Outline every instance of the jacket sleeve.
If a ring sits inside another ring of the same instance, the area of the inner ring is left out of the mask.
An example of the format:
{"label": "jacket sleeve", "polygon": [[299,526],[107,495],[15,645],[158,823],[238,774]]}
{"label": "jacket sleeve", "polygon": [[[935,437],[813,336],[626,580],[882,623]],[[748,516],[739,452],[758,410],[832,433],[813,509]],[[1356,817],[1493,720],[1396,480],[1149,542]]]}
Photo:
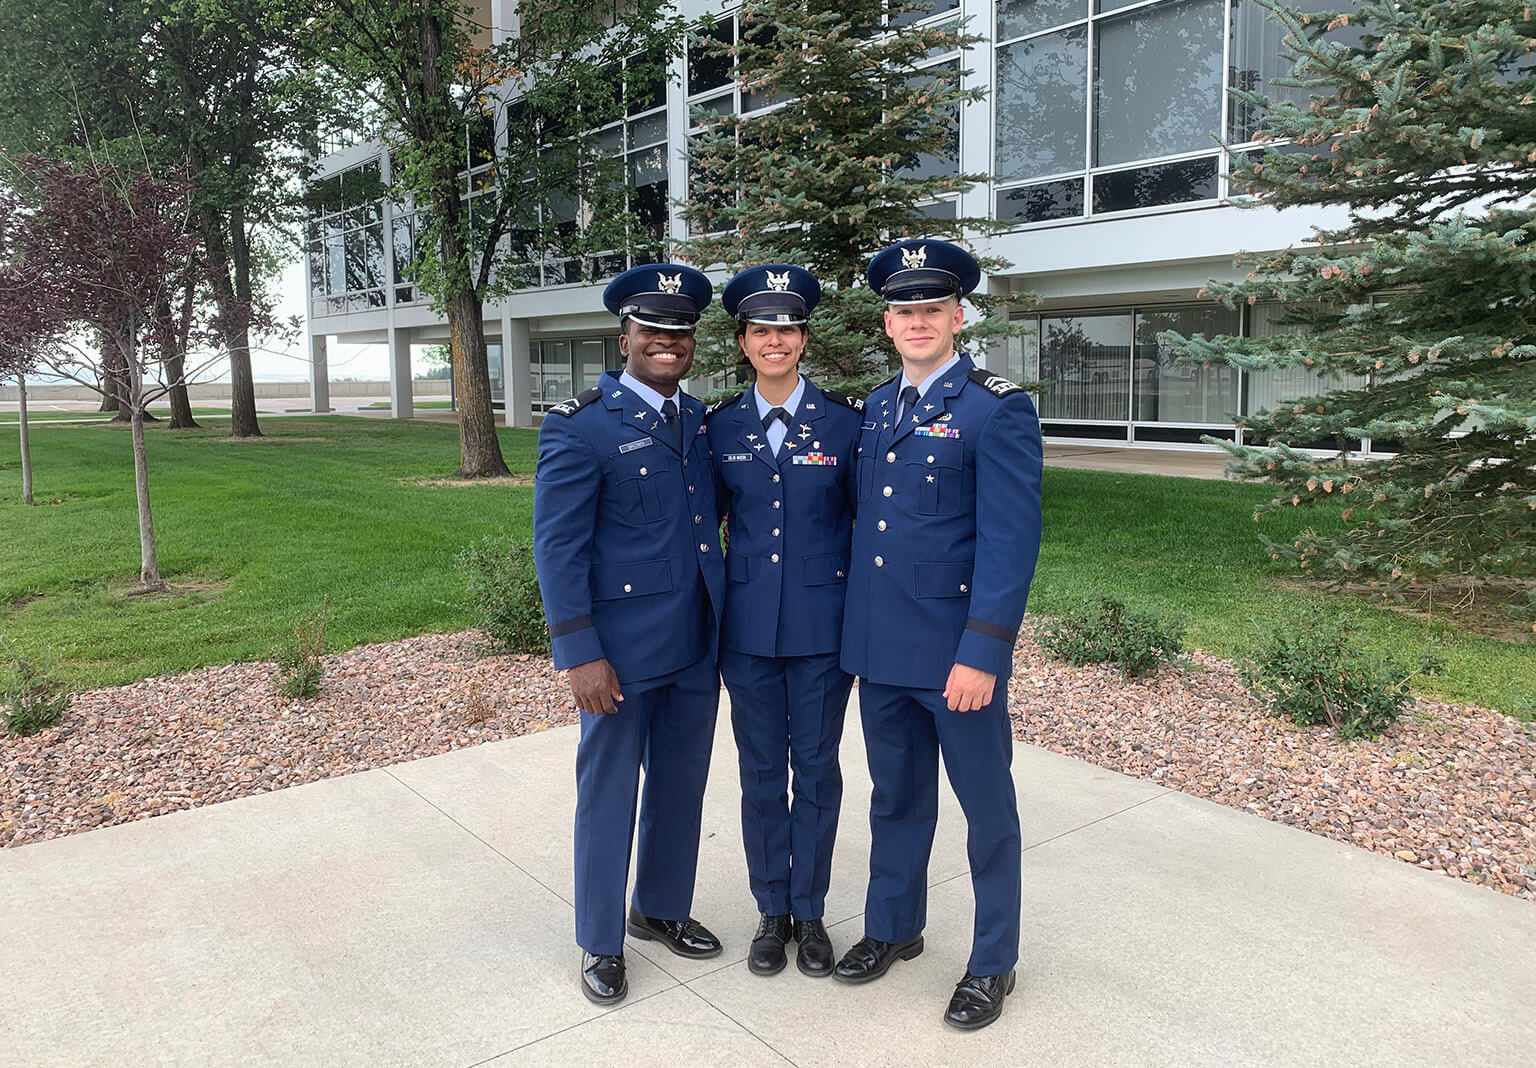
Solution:
{"label": "jacket sleeve", "polygon": [[535,484],[534,517],[535,561],[556,668],[564,670],[605,656],[593,622],[590,577],[602,467],[594,450],[569,417],[548,417],[541,426]]}
{"label": "jacket sleeve", "polygon": [[1042,445],[1037,415],[1027,393],[1021,391],[1004,397],[983,427],[976,449],[976,549],[969,614],[956,654],[956,662],[1004,677],[1011,672],[1012,651],[1025,610],[1040,547]]}

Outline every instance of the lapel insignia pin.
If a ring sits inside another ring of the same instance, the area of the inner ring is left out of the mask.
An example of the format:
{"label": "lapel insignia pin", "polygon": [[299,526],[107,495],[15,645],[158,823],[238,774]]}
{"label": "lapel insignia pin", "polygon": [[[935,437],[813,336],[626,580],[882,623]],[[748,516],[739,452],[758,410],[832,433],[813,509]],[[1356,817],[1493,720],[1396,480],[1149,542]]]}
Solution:
{"label": "lapel insignia pin", "polygon": [[812,446],[813,449],[820,449],[821,446],[819,441],[813,441]]}
{"label": "lapel insignia pin", "polygon": [[926,411],[930,411],[934,408],[934,404],[928,403],[930,404],[925,404],[924,409]]}
{"label": "lapel insignia pin", "polygon": [[756,450],[760,450],[764,448],[764,443],[757,443],[752,447]]}
{"label": "lapel insignia pin", "polygon": [[943,383],[943,387],[947,389],[952,388],[954,383],[950,382]]}
{"label": "lapel insignia pin", "polygon": [[644,416],[644,412],[637,412],[634,417],[639,420],[643,420]]}
{"label": "lapel insignia pin", "polygon": [[755,441],[758,436],[754,433],[749,433],[747,436],[747,440],[751,441]]}
{"label": "lapel insignia pin", "polygon": [[929,475],[925,477],[927,483],[932,483],[936,480],[933,475]]}
{"label": "lapel insignia pin", "polygon": [[610,395],[613,397],[619,397],[623,394],[621,390],[616,390]]}
{"label": "lapel insignia pin", "polygon": [[809,410],[816,410],[816,405],[813,403],[807,403],[805,407]]}

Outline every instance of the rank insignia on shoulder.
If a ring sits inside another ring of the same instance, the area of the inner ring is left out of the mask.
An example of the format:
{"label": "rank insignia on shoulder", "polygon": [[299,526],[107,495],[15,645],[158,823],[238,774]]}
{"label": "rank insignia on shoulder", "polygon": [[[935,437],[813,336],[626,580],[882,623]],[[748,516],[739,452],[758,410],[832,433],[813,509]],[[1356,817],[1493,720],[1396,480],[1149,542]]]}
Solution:
{"label": "rank insignia on shoulder", "polygon": [[706,412],[706,418],[728,408],[736,404],[744,397],[745,393],[739,393],[725,398],[710,406]]}
{"label": "rank insignia on shoulder", "polygon": [[569,417],[575,414],[575,412],[597,400],[603,392],[600,387],[594,386],[584,391],[580,394],[548,409],[549,413]]}
{"label": "rank insignia on shoulder", "polygon": [[832,390],[823,390],[823,394],[828,400],[848,408],[856,412],[862,412],[864,408],[864,400],[853,398]]}
{"label": "rank insignia on shoulder", "polygon": [[995,375],[981,369],[972,369],[968,375],[970,380],[980,385],[999,397],[1005,397],[1011,394],[1024,391],[1020,386],[1003,377]]}
{"label": "rank insignia on shoulder", "polygon": [[792,465],[831,466],[836,466],[838,459],[836,455],[825,455],[814,452],[795,455],[790,458]]}
{"label": "rank insignia on shoulder", "polygon": [[929,425],[920,425],[913,430],[913,434],[917,436],[933,437],[951,439],[958,439],[962,436],[960,429],[951,426]]}

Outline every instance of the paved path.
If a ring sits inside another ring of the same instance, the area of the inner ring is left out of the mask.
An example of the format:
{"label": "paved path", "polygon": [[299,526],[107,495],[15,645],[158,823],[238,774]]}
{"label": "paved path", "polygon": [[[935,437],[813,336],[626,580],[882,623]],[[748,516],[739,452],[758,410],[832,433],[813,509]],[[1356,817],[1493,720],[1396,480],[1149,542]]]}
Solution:
{"label": "paved path", "polygon": [[[626,1004],[604,1013],[577,991],[570,855],[575,729],[558,730],[270,794],[0,852],[0,1063],[7,1066],[264,1065],[837,1065],[1006,1063],[1012,1065],[1528,1065],[1536,1048],[1536,910],[1531,904],[1021,744],[1014,763],[1024,821],[1024,953],[1018,990],[998,1024],[974,1035],[950,1031],[939,1016],[967,955],[971,905],[959,816],[947,791],[932,865],[927,952],[866,988],[804,978],[792,967],[768,980],[748,973],[743,957],[754,923],[739,841],[734,763],[723,711],[707,803],[696,913],[726,941],[726,955],[703,963],[674,958],[650,942],[628,946],[632,991]],[[839,952],[860,935],[869,788],[854,712],[843,755],[848,786],[827,921]]]}

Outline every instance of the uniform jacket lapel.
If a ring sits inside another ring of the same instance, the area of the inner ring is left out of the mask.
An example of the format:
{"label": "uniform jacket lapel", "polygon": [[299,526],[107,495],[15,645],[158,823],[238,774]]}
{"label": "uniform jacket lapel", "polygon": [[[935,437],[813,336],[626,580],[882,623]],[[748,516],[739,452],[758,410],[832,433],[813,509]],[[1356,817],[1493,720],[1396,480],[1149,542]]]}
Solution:
{"label": "uniform jacket lapel", "polygon": [[[953,367],[919,400],[915,410],[904,414],[900,425],[893,427],[891,440],[893,444],[908,435],[917,427],[939,418],[947,411],[949,402],[964,388],[973,365],[969,357],[962,354],[957,364]],[[894,400],[891,408],[894,414]]]}
{"label": "uniform jacket lapel", "polygon": [[783,445],[783,458],[813,451],[812,443],[818,431],[818,423],[824,413],[826,402],[823,393],[807,378],[798,409],[789,426]]}
{"label": "uniform jacket lapel", "polygon": [[[607,408],[618,413],[620,421],[626,426],[648,435],[675,453],[680,451],[671,433],[659,414],[637,395],[622,384],[616,376],[603,375],[603,402]],[[702,407],[680,392],[676,394],[681,406],[679,418],[683,420],[684,432],[683,443],[687,445],[702,419]]]}
{"label": "uniform jacket lapel", "polygon": [[738,431],[738,439],[747,451],[765,463],[774,471],[778,471],[778,463],[768,443],[767,435],[757,414],[755,389],[746,391],[737,405]]}

